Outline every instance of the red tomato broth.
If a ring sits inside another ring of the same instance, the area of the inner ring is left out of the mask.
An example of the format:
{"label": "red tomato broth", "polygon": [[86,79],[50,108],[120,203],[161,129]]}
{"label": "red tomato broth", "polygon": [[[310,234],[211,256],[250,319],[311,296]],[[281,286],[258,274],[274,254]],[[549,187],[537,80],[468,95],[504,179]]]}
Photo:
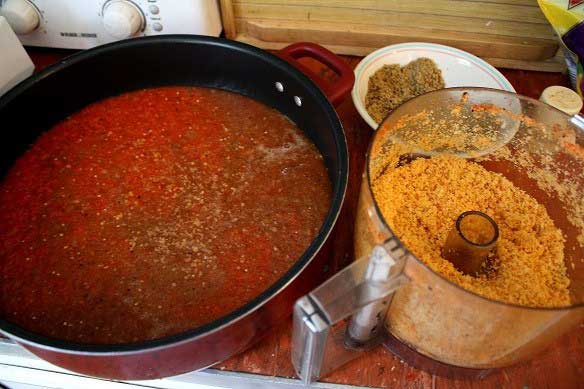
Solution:
{"label": "red tomato broth", "polygon": [[195,87],[162,87],[132,92],[98,102],[74,114],[41,136],[13,167],[0,187],[0,236],[0,313],[4,318],[34,332],[61,339],[85,343],[109,344],[142,341],[176,334],[221,317],[253,299],[282,276],[302,254],[318,232],[330,205],[332,189],[322,157],[304,133],[282,114],[247,97],[219,90]]}

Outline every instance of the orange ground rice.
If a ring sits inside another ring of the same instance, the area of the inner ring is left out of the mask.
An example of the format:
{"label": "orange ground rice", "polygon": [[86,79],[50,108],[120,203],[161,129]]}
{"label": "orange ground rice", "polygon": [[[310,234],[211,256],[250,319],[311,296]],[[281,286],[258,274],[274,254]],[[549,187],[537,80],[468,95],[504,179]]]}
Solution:
{"label": "orange ground rice", "polygon": [[[452,156],[437,156],[429,159],[419,158],[406,165],[386,171],[373,181],[373,192],[385,219],[396,234],[412,252],[432,269],[446,278],[468,290],[492,299],[521,305],[537,307],[554,307],[570,305],[569,284],[564,259],[564,238],[549,216],[544,206],[503,176],[489,171],[476,163]],[[469,210],[481,211],[492,217],[498,225],[500,232],[496,253],[497,267],[495,272],[476,277],[462,274],[448,261],[441,256],[441,250],[448,234],[459,214]]]}

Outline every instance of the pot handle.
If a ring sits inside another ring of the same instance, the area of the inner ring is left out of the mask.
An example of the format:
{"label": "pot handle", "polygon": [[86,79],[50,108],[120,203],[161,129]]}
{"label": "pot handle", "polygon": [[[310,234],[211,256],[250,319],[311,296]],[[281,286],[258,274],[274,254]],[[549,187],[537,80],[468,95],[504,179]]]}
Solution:
{"label": "pot handle", "polygon": [[[350,66],[345,63],[341,58],[327,49],[314,43],[306,42],[298,42],[281,49],[278,53],[279,56],[291,64],[302,72],[318,85],[328,98],[331,103],[335,106],[339,105],[350,92],[353,86],[355,79],[354,73]],[[298,61],[299,58],[311,57],[327,66],[337,74],[339,78],[332,82],[327,80],[310,69]]]}
{"label": "pot handle", "polygon": [[305,384],[310,384],[377,345],[383,340],[385,318],[393,292],[409,280],[403,273],[405,261],[405,251],[396,238],[390,238],[382,244],[375,246],[370,256],[357,260],[307,295],[299,299],[294,307],[292,346],[292,361],[297,374]]}

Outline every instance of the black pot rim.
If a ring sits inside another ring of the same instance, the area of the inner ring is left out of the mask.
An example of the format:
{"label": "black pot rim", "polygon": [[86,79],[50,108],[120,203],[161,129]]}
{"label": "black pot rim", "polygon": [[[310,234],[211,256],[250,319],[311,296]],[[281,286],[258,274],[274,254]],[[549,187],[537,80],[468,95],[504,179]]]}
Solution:
{"label": "black pot rim", "polygon": [[317,235],[299,259],[273,284],[254,299],[226,315],[208,323],[174,335],[152,340],[133,343],[109,344],[86,344],[61,340],[31,332],[0,317],[0,332],[21,343],[37,348],[79,355],[105,356],[142,353],[178,345],[209,335],[231,325],[265,305],[299,276],[317,253],[328,238],[340,213],[347,189],[349,168],[347,143],[343,128],[334,108],[319,88],[306,76],[287,62],[276,56],[263,50],[247,44],[214,37],[191,35],[165,35],[129,39],[100,46],[73,54],[33,75],[16,86],[0,98],[0,113],[7,104],[41,80],[53,74],[90,58],[126,48],[162,44],[184,43],[188,44],[220,46],[255,56],[294,75],[301,85],[317,98],[319,104],[327,114],[334,135],[340,169],[333,185],[332,201],[326,216]]}

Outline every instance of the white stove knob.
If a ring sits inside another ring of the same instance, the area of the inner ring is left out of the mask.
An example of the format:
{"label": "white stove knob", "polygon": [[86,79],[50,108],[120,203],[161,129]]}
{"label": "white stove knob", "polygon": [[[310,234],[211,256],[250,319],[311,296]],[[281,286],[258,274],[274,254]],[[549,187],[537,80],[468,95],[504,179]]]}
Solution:
{"label": "white stove knob", "polygon": [[0,15],[4,16],[8,23],[16,34],[27,34],[35,30],[39,26],[40,20],[40,16],[36,8],[27,0],[5,0],[0,9]]}
{"label": "white stove knob", "polygon": [[119,39],[129,38],[141,30],[144,24],[144,19],[142,13],[135,5],[128,1],[122,0],[112,0],[105,5],[103,12],[103,24],[106,31],[112,36]]}

